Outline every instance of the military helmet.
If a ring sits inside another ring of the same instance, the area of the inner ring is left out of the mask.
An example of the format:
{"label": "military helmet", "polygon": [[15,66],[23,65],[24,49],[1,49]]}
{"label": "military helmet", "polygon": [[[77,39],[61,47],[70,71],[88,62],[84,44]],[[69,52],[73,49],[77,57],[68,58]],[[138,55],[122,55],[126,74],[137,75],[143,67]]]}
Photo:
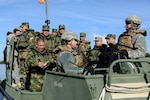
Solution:
{"label": "military helmet", "polygon": [[73,39],[78,40],[78,37],[76,33],[72,31],[65,31],[64,35],[63,33],[61,37],[62,40],[66,40],[69,41]]}
{"label": "military helmet", "polygon": [[42,31],[45,31],[43,30],[48,31],[49,31],[49,26],[47,25],[43,25],[42,27]]}
{"label": "military helmet", "polygon": [[20,31],[21,33],[22,29],[20,26],[18,26],[13,29],[16,31]]}
{"label": "military helmet", "polygon": [[125,20],[126,24],[131,24],[132,29],[133,28],[135,28],[139,29],[141,25],[142,21],[141,20],[138,16],[134,15],[130,15],[132,16],[128,16]]}

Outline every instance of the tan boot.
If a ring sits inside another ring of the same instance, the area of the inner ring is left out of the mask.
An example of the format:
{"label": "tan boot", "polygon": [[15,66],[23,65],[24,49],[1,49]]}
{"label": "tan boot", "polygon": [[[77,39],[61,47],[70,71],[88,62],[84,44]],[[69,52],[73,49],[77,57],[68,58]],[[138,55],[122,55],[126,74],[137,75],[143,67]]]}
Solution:
{"label": "tan boot", "polygon": [[16,85],[18,84],[12,83],[12,87],[14,87],[14,88],[18,86]]}

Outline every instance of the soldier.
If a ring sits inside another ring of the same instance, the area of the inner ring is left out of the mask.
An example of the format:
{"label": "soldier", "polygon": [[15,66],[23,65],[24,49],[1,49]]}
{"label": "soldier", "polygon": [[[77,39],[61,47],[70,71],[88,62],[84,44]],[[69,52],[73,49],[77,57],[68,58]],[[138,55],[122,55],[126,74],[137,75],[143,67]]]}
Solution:
{"label": "soldier", "polygon": [[81,50],[86,58],[88,57],[89,52],[90,48],[91,50],[90,41],[86,41],[86,33],[82,32],[80,34],[79,49],[80,50]]}
{"label": "soldier", "polygon": [[59,27],[58,35],[62,36],[61,35],[65,32],[65,25],[64,24],[60,24]]}
{"label": "soldier", "polygon": [[28,69],[28,73],[29,71],[27,79],[29,79],[30,84],[27,84],[30,86],[27,86],[31,92],[40,92],[42,89],[43,82],[44,80],[45,70],[47,69],[51,69],[50,66],[51,62],[53,62],[53,60],[50,55],[50,54],[46,48],[45,42],[42,38],[38,38],[40,39],[37,39],[36,46],[31,47],[27,56],[27,58],[26,62]]}
{"label": "soldier", "polygon": [[102,37],[98,36],[96,37],[95,38],[95,43],[94,48],[90,50],[89,57],[90,66],[91,65],[93,65],[97,67],[103,67],[104,65],[104,52],[107,47],[107,46],[108,45],[104,44],[103,43]]}
{"label": "soldier", "polygon": [[[4,61],[6,65],[6,81],[11,82],[12,80],[11,81],[12,76],[9,74],[11,71],[10,66],[10,62],[11,58],[10,60],[11,55],[10,57],[12,49],[12,47],[15,47],[13,46],[12,45],[12,39],[14,35],[14,33],[12,32],[7,32],[6,46],[4,50]],[[12,58],[13,60],[13,57]]]}
{"label": "soldier", "polygon": [[20,88],[21,87],[20,78],[20,71],[19,60],[18,56],[19,57],[17,48],[16,47],[17,42],[21,34],[22,29],[20,28],[22,27],[17,27],[12,31],[16,34],[15,35],[12,39],[13,42],[14,40],[14,56],[12,57],[14,57],[13,61],[14,75],[15,83],[12,84],[13,87],[17,87]]}
{"label": "soldier", "polygon": [[64,24],[60,24],[58,28],[58,32],[57,37],[59,38],[56,38],[56,41],[57,45],[56,43],[57,46],[62,45],[64,44],[62,40],[61,39],[62,34],[65,32],[65,25]]}
{"label": "soldier", "polygon": [[46,46],[48,49],[51,54],[53,50],[56,46],[56,41],[54,37],[50,34],[49,33],[50,27],[46,25],[43,25],[42,28],[42,32],[40,36],[42,38],[43,38],[46,44]]}
{"label": "soldier", "polygon": [[21,85],[22,89],[25,89],[26,84],[27,70],[25,61],[26,59],[29,48],[33,46],[34,44],[33,40],[34,41],[35,40],[35,36],[34,31],[33,29],[29,29],[29,23],[27,22],[23,22],[21,26],[22,28],[22,34],[21,34],[17,43],[17,48],[19,52],[20,67],[20,71],[22,76],[22,80]]}
{"label": "soldier", "polygon": [[[66,31],[61,37],[61,38],[65,43],[65,45],[58,46],[58,47],[54,49],[54,52],[58,54],[57,58],[58,64],[64,71],[65,73],[72,74],[83,74],[85,70],[84,70],[85,68],[83,66],[83,58],[76,50],[77,45],[78,41],[78,38],[76,33],[71,31]],[[86,67],[87,71],[89,71],[91,74],[93,71],[92,67],[90,70],[90,67]]]}
{"label": "soldier", "polygon": [[144,30],[137,30],[140,28],[141,24],[142,23],[140,18],[138,16],[132,15],[130,16],[128,16],[125,20],[126,27],[125,25],[126,31],[122,33],[119,37],[118,42],[118,49],[119,49],[118,53],[120,54],[121,58],[124,58],[124,56],[128,58],[134,58],[145,57],[146,53],[146,39],[145,41],[146,31]]}
{"label": "soldier", "polygon": [[52,36],[54,36],[54,38],[57,34],[57,29],[53,28],[52,31]]}
{"label": "soldier", "polygon": [[117,50],[117,46],[115,42],[116,36],[115,34],[107,34],[107,36],[105,38],[108,46],[105,51],[104,54],[104,67],[107,68],[108,68],[111,63],[114,59],[114,54]]}

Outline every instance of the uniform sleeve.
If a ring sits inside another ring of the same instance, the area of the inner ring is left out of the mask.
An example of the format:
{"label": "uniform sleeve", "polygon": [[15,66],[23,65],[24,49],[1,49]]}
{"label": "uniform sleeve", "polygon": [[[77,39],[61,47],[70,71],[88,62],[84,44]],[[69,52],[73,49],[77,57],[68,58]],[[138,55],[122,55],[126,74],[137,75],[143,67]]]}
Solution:
{"label": "uniform sleeve", "polygon": [[7,61],[8,62],[9,62],[10,56],[12,49],[13,36],[15,35],[11,34],[7,36],[7,42],[6,47],[7,45],[7,49],[6,53],[7,51],[6,55],[7,53],[7,59],[6,57]]}
{"label": "uniform sleeve", "polygon": [[134,48],[136,49],[132,50],[128,50],[128,56],[131,58],[136,58],[145,57],[146,53],[146,49],[147,49],[146,45],[146,41],[144,36],[142,34],[138,34],[134,36],[132,40],[133,45],[134,43]]}
{"label": "uniform sleeve", "polygon": [[29,51],[27,57],[26,61],[27,67],[36,67],[38,63],[38,62],[35,55],[32,51]]}

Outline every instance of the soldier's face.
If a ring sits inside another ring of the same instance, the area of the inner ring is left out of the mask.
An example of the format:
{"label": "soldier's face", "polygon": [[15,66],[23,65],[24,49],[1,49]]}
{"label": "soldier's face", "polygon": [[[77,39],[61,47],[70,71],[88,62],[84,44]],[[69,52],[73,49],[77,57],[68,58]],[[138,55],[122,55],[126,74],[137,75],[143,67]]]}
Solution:
{"label": "soldier's face", "polygon": [[115,44],[115,39],[113,38],[110,38],[106,39],[106,41],[108,45],[111,44]]}
{"label": "soldier's face", "polygon": [[22,27],[22,32],[24,32],[28,29],[30,28],[28,27],[30,26],[26,25]]}
{"label": "soldier's face", "polygon": [[58,31],[62,34],[65,32],[65,28],[64,30],[63,28]]}
{"label": "soldier's face", "polygon": [[55,36],[58,34],[56,32],[52,32],[52,35]]}
{"label": "soldier's face", "polygon": [[74,39],[73,40],[72,38],[71,43],[72,48],[77,48],[78,46],[78,41]]}
{"label": "soldier's face", "polygon": [[85,37],[81,36],[80,39],[80,41],[85,41]]}
{"label": "soldier's face", "polygon": [[127,23],[125,26],[126,30],[127,29],[131,28],[131,24]]}
{"label": "soldier's face", "polygon": [[44,51],[45,47],[45,43],[42,41],[38,41],[40,42],[37,42],[36,46],[38,50],[43,51]]}
{"label": "soldier's face", "polygon": [[96,46],[102,46],[102,40],[96,40],[95,43]]}
{"label": "soldier's face", "polygon": [[43,30],[42,32],[44,36],[48,36],[49,35],[49,31],[47,30]]}

